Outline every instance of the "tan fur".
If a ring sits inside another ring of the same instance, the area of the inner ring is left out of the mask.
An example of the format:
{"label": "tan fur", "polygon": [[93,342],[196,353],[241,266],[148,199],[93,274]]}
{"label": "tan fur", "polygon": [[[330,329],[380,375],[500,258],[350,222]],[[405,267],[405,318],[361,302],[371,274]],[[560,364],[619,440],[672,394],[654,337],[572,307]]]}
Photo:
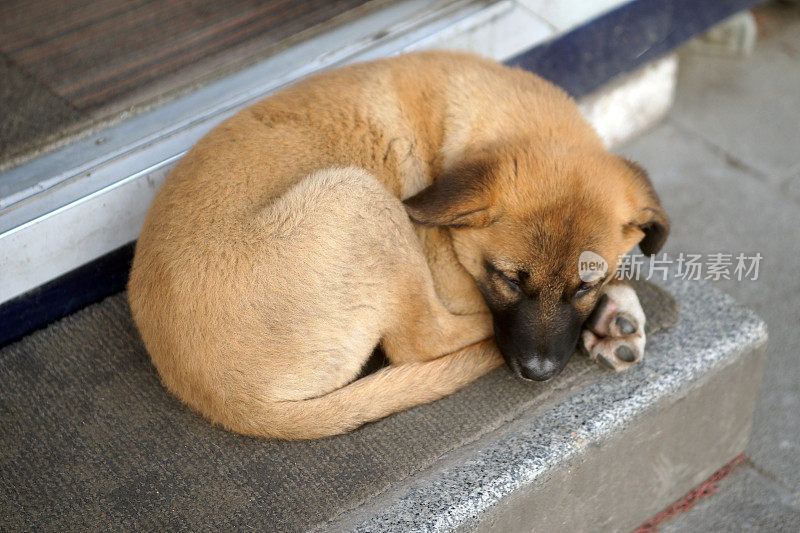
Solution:
{"label": "tan fur", "polygon": [[[180,161],[154,199],[138,242],[129,284],[130,305],[145,344],[167,388],[214,423],[244,434],[284,438],[313,438],[340,433],[389,414],[449,394],[503,362],[491,338],[492,322],[476,283],[484,250],[503,250],[506,261],[526,263],[544,285],[559,261],[534,251],[515,234],[534,217],[557,227],[577,201],[584,208],[576,224],[598,241],[596,249],[612,263],[643,236],[639,229],[609,230],[611,223],[600,227],[592,217],[604,217],[620,227],[634,220],[651,192],[620,159],[607,153],[565,92],[528,73],[467,54],[428,51],[351,66],[309,78],[235,115],[208,134]],[[489,230],[412,224],[401,201],[420,192],[456,166],[477,157],[490,159],[492,172],[503,174],[485,188],[504,219]],[[392,366],[353,382],[377,344],[384,349]]]}

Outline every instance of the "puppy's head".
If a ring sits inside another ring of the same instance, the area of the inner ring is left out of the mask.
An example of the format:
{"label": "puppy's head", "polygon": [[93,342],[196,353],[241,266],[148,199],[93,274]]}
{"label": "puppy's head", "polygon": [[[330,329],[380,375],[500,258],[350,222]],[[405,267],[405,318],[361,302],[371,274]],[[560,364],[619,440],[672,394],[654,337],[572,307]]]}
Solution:
{"label": "puppy's head", "polygon": [[[584,149],[556,146],[534,150],[523,144],[509,144],[501,149],[485,150],[442,174],[430,186],[404,202],[412,220],[421,224],[449,227],[458,259],[473,277],[493,315],[496,340],[507,363],[520,378],[546,380],[560,372],[577,346],[582,325],[595,307],[601,286],[613,277],[620,257],[638,244],[645,254],[657,253],[666,239],[670,223],[643,168],[598,148]],[[601,256],[608,269],[593,276],[579,275],[579,257],[587,251]]]}

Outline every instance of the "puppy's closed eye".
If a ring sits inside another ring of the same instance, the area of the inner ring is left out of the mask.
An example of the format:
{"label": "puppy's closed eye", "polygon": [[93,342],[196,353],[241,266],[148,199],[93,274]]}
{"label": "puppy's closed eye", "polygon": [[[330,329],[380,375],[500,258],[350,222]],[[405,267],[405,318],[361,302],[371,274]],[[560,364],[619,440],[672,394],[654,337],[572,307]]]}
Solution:
{"label": "puppy's closed eye", "polygon": [[522,288],[520,280],[513,278],[506,274],[501,271],[497,270],[497,274],[510,288],[516,292],[521,292]]}
{"label": "puppy's closed eye", "polygon": [[592,293],[602,285],[603,281],[598,282],[583,283],[579,286],[574,295],[574,299],[579,299],[584,297]]}
{"label": "puppy's closed eye", "polygon": [[522,282],[520,273],[512,273],[509,271],[505,271],[499,267],[487,261],[485,266],[488,274],[492,278],[499,280],[514,293],[522,293]]}

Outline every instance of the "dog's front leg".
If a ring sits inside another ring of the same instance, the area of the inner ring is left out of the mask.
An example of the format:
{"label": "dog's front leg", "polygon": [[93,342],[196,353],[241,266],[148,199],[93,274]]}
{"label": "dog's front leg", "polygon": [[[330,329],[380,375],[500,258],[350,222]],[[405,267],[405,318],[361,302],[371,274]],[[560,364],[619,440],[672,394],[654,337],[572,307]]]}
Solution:
{"label": "dog's front leg", "polygon": [[641,361],[643,357],[646,339],[645,332],[645,316],[636,293],[628,283],[618,280],[612,280],[603,289],[594,311],[585,324],[580,343],[585,354],[591,359],[606,365],[617,371],[622,371]]}

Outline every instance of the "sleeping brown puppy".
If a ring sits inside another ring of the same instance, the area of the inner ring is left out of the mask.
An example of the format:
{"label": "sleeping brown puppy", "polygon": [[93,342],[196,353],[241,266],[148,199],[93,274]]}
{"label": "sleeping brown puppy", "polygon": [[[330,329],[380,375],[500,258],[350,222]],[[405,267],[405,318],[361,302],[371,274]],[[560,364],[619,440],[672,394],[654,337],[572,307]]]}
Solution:
{"label": "sleeping brown puppy", "polygon": [[[350,66],[306,79],[237,114],[208,134],[178,164],[156,196],[138,242],[129,284],[131,310],[149,352],[167,388],[211,421],[243,434],[293,439],[322,437],[347,431],[367,422],[451,393],[506,361],[521,379],[545,380],[559,373],[579,343],[593,356],[620,370],[642,359],[645,319],[633,290],[611,278],[620,256],[639,244],[644,253],[656,253],[668,234],[668,221],[643,170],[608,152],[566,93],[532,74],[468,54],[445,52],[424,52]],[[607,260],[609,274],[587,282],[579,278],[578,257],[589,250]],[[367,377],[355,379],[377,345],[382,347],[391,365]]]}

